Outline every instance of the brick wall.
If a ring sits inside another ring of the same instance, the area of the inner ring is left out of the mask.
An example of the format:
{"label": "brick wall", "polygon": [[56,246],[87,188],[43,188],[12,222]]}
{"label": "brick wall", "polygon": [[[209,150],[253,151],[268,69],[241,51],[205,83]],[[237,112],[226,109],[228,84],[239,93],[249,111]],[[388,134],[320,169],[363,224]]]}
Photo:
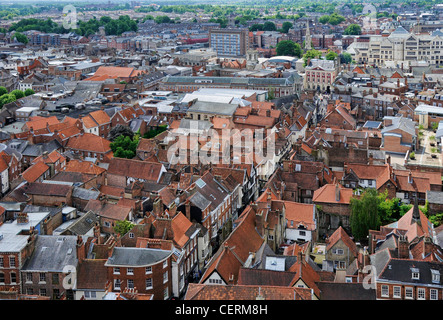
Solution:
{"label": "brick wall", "polygon": [[[172,274],[171,259],[167,258],[167,267],[163,269],[163,261],[151,266],[152,273],[147,273],[145,267],[133,267],[133,274],[127,274],[128,268],[126,267],[120,267],[120,274],[114,274],[114,267],[108,267],[108,279],[112,281],[112,287],[113,291],[122,291],[128,286],[128,280],[133,280],[134,286],[139,293],[154,294],[154,300],[164,300],[164,292],[167,287],[170,298],[172,295]],[[121,283],[121,290],[116,290],[114,287],[114,279],[120,279]],[[146,289],[146,279],[152,279],[152,289]],[[166,273],[167,271],[168,279],[165,283],[164,278],[165,271]]]}

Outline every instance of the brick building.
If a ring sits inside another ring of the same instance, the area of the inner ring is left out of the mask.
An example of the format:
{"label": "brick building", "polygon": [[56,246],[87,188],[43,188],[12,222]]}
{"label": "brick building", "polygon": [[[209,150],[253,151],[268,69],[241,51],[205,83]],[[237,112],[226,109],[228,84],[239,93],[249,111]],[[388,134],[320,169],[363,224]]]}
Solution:
{"label": "brick building", "polygon": [[140,248],[128,247],[115,247],[104,265],[107,267],[108,280],[112,281],[112,291],[119,292],[128,289],[136,289],[140,293],[154,294],[154,300],[166,300],[170,298],[172,290],[171,272],[173,249],[171,242],[169,249]]}

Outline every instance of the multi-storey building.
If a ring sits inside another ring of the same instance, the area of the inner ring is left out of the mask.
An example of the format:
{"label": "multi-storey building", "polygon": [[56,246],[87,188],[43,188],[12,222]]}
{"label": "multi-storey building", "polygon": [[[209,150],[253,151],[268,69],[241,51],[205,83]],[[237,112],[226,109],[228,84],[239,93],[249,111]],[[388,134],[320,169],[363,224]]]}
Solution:
{"label": "multi-storey building", "polygon": [[209,32],[209,45],[215,52],[216,50],[218,56],[245,56],[247,50],[249,46],[249,31],[246,29],[211,29]]}
{"label": "multi-storey building", "polygon": [[305,68],[305,73],[303,85],[304,89],[311,90],[331,90],[336,77],[339,72],[339,64],[338,60],[330,60],[312,59]]}
{"label": "multi-storey building", "polygon": [[105,264],[108,270],[108,278],[112,283],[112,291],[117,292],[122,292],[126,289],[136,289],[141,293],[153,294],[155,300],[165,300],[170,298],[172,290],[171,272],[172,258],[173,252],[172,247],[168,250],[163,249],[145,248],[121,247],[115,247],[111,255]]}
{"label": "multi-storey building", "polygon": [[368,61],[370,64],[381,65],[388,61],[414,61],[423,60],[439,65],[443,63],[443,33],[439,31],[436,31],[431,34],[414,34],[407,31],[407,30],[400,26],[387,36],[383,35],[374,35],[370,37],[369,46],[369,57]]}

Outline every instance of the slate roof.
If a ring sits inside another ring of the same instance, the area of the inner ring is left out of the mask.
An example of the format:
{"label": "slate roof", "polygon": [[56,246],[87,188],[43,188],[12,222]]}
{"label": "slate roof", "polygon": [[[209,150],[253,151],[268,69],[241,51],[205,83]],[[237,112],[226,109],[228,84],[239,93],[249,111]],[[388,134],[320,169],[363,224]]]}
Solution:
{"label": "slate roof", "polygon": [[348,283],[326,282],[318,282],[317,284],[321,292],[320,297],[321,300],[376,300],[376,289],[365,289],[362,283]]}
{"label": "slate roof", "polygon": [[107,262],[104,264],[107,266],[129,266],[138,267],[149,266],[160,262],[167,259],[168,257],[172,255],[172,251],[147,248],[118,247],[115,247],[113,251],[112,256],[108,258]]}
{"label": "slate roof", "polygon": [[398,129],[406,132],[413,136],[416,136],[415,128],[415,124],[417,124],[412,120],[407,118],[399,117],[389,117],[389,119],[392,119],[392,124],[382,129],[380,133],[385,134],[391,131]]}
{"label": "slate roof", "polygon": [[73,190],[72,196],[73,198],[77,198],[83,200],[98,199],[100,192],[98,191],[87,189],[79,187],[74,187]]}
{"label": "slate roof", "polygon": [[21,271],[62,272],[64,267],[68,265],[76,266],[78,261],[76,251],[77,236],[53,236],[39,235],[37,238],[34,251],[30,259],[25,264]]}
{"label": "slate roof", "polygon": [[215,114],[227,116],[233,116],[238,106],[234,104],[226,103],[210,102],[200,101],[196,101],[188,110],[188,112],[207,113],[211,114]]}
{"label": "slate roof", "polygon": [[262,269],[244,268],[240,268],[238,279],[238,285],[254,285],[277,286],[290,286],[291,282],[295,276],[295,272],[276,271],[272,270]]}
{"label": "slate roof", "polygon": [[[423,261],[412,260],[406,259],[391,259],[388,264],[379,275],[379,280],[388,280],[392,281],[409,283],[413,283],[417,285],[421,284],[428,285],[432,285],[443,286],[443,277],[440,276],[440,282],[433,282],[431,270],[436,270],[443,276],[443,263],[439,262]],[[419,279],[412,279],[412,273],[411,269],[417,269],[420,274]]]}
{"label": "slate roof", "polygon": [[91,211],[89,211],[77,219],[70,225],[67,227],[65,232],[68,231],[75,235],[84,235],[89,232],[100,219],[98,215]]}

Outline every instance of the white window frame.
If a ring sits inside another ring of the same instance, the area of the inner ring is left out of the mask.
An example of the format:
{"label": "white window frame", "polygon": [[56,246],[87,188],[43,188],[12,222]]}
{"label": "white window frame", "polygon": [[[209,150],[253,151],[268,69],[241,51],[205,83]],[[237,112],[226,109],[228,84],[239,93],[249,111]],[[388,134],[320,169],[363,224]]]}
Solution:
{"label": "white window frame", "polygon": [[114,289],[117,290],[121,290],[121,283],[120,279],[114,279]]}
{"label": "white window frame", "polygon": [[164,283],[168,282],[169,278],[168,277],[168,271],[165,271],[163,274],[163,283]]}
{"label": "white window frame", "polygon": [[[413,287],[405,287],[405,299],[414,299],[414,292]],[[410,297],[409,295],[410,293]]]}
{"label": "white window frame", "polygon": [[387,285],[382,285],[381,288],[381,297],[389,297],[389,286]]}
{"label": "white window frame", "polygon": [[[425,300],[426,298],[426,292],[425,288],[417,288],[417,300]],[[423,297],[421,297],[421,294],[423,294]]]}
{"label": "white window frame", "polygon": [[[438,300],[438,290],[436,289],[430,289],[430,300]],[[434,294],[434,299],[433,297]]]}
{"label": "white window frame", "polygon": [[[401,298],[401,287],[399,286],[394,286],[393,289],[393,298]],[[398,292],[395,291],[398,290]]]}
{"label": "white window frame", "polygon": [[[145,281],[146,290],[149,290],[153,288],[153,283],[152,278],[147,278]],[[150,283],[149,287],[148,285],[148,280]]]}
{"label": "white window frame", "polygon": [[114,267],[113,270],[113,274],[120,274],[120,268],[118,267]]}
{"label": "white window frame", "polygon": [[152,274],[152,268],[153,267],[149,266],[145,268],[145,274]]}
{"label": "white window frame", "polygon": [[132,268],[127,268],[127,275],[134,275],[134,269]]}

